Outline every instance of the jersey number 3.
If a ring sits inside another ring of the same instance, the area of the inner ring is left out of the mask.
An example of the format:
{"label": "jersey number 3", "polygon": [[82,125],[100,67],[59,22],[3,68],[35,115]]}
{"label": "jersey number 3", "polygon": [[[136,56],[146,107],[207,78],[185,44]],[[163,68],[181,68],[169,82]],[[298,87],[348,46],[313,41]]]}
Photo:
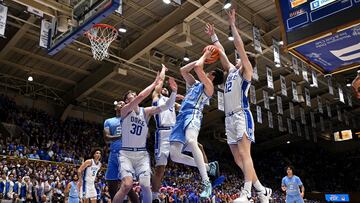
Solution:
{"label": "jersey number 3", "polygon": [[142,130],[142,126],[134,124],[132,124],[133,129],[129,132],[132,134],[135,134],[139,136],[141,135]]}
{"label": "jersey number 3", "polygon": [[227,84],[226,82],[225,89],[225,93],[230,92],[232,87],[232,82],[228,82]]}

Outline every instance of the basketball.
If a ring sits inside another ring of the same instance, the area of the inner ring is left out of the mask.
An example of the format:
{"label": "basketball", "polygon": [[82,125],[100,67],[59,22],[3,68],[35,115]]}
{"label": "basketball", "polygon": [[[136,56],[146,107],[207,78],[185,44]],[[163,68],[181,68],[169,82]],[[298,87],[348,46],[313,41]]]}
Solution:
{"label": "basketball", "polygon": [[212,54],[211,57],[205,60],[205,64],[211,64],[216,62],[219,58],[219,50],[216,46],[212,45],[210,45],[206,46],[203,50],[203,54],[204,53],[206,49],[213,48],[215,48],[215,50]]}

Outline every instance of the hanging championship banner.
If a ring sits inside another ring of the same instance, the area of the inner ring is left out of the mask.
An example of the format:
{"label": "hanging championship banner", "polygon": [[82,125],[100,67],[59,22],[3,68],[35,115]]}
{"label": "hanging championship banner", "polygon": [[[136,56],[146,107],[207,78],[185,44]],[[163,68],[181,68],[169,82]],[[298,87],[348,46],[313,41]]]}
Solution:
{"label": "hanging championship banner", "polygon": [[280,75],[281,89],[281,93],[283,96],[287,96],[287,95],[286,80],[284,76]]}
{"label": "hanging championship banner", "polygon": [[119,7],[115,10],[115,14],[116,13],[120,15],[124,14],[123,13],[122,5],[123,1],[124,0],[120,0],[120,2]]}
{"label": "hanging championship banner", "polygon": [[353,106],[352,101],[352,97],[351,93],[348,92],[347,94],[348,104],[351,108]]}
{"label": "hanging championship banner", "polygon": [[8,7],[4,6],[5,5],[0,4],[0,36],[3,37],[5,36],[5,32],[6,28],[7,17]]}
{"label": "hanging championship banner", "polygon": [[283,132],[283,121],[281,115],[278,115],[278,121],[279,131],[282,132]]}
{"label": "hanging championship banner", "polygon": [[268,92],[264,90],[263,91],[264,105],[265,109],[270,110],[269,103],[269,99]]}
{"label": "hanging championship banner", "polygon": [[287,118],[287,122],[288,130],[289,134],[293,134],[292,123],[291,119],[289,118]]}
{"label": "hanging championship banner", "polygon": [[301,138],[302,134],[301,131],[300,124],[297,120],[296,123],[296,125],[298,137],[299,135]]}
{"label": "hanging championship banner", "polygon": [[329,76],[328,80],[329,94],[334,95],[334,90],[333,89],[331,76],[330,78]]}
{"label": "hanging championship banner", "polygon": [[307,82],[309,82],[308,74],[307,69],[307,65],[306,64],[302,62],[302,73],[303,79]]}
{"label": "hanging championship banner", "polygon": [[293,100],[293,101],[298,102],[299,100],[298,96],[296,83],[293,81],[291,81],[292,88]]}
{"label": "hanging championship banner", "polygon": [[254,49],[260,54],[262,54],[261,39],[261,37],[259,29],[257,27],[253,27],[253,37]]}
{"label": "hanging championship banner", "polygon": [[320,120],[321,130],[323,133],[325,131],[324,120],[322,116],[320,116]]}
{"label": "hanging championship banner", "polygon": [[304,90],[305,90],[305,94],[306,106],[311,107],[311,99],[309,89],[305,87]]}
{"label": "hanging championship banner", "polygon": [[252,85],[250,87],[250,101],[252,104],[256,104],[256,94],[255,87],[256,86]]}
{"label": "hanging championship banner", "polygon": [[327,99],[326,101],[326,105],[328,117],[331,118],[332,117],[330,103]]}
{"label": "hanging championship banner", "polygon": [[258,73],[257,66],[254,66],[253,69],[253,76],[252,77],[254,81],[258,81],[259,79]]}
{"label": "hanging championship banner", "polygon": [[220,91],[217,91],[218,101],[218,108],[219,110],[224,111],[224,93]]}
{"label": "hanging championship banner", "polygon": [[338,85],[338,89],[339,97],[340,102],[345,103],[343,92],[342,87],[341,89],[340,85]]}
{"label": "hanging championship banner", "polygon": [[299,75],[299,69],[298,60],[294,57],[292,57],[292,67],[294,71],[295,75]]}
{"label": "hanging championship banner", "polygon": [[313,87],[318,87],[317,75],[315,71],[313,69],[312,72],[312,81]]}
{"label": "hanging championship banner", "polygon": [[273,116],[271,112],[269,110],[268,113],[268,123],[270,128],[273,128]]}
{"label": "hanging championship banner", "polygon": [[314,112],[310,112],[311,124],[312,128],[316,128],[316,125]]}
{"label": "hanging championship banner", "polygon": [[261,107],[260,106],[256,106],[257,114],[257,121],[258,123],[262,123],[262,116]]}
{"label": "hanging championship banner", "polygon": [[51,23],[47,21],[44,19],[42,19],[41,24],[40,38],[39,42],[39,46],[43,48],[47,49],[49,44],[49,30],[51,26]]}
{"label": "hanging championship banner", "polygon": [[317,98],[318,108],[319,113],[323,114],[323,108],[321,98],[318,94]]}
{"label": "hanging championship banner", "polygon": [[280,53],[279,44],[274,38],[273,40],[273,47],[274,57],[274,61],[275,65],[281,65],[280,58]]}
{"label": "hanging championship banner", "polygon": [[339,121],[342,121],[342,117],[341,112],[339,105],[336,105],[337,112],[337,116]]}
{"label": "hanging championship banner", "polygon": [[283,111],[282,100],[281,96],[277,96],[277,104],[278,114],[279,114],[283,115]]}
{"label": "hanging championship banner", "polygon": [[270,89],[274,89],[273,78],[272,72],[271,68],[267,66],[266,68],[267,72],[267,87]]}
{"label": "hanging championship banner", "polygon": [[295,118],[294,110],[294,106],[292,102],[289,102],[290,117],[293,121]]}
{"label": "hanging championship banner", "polygon": [[300,109],[301,123],[305,125],[306,124],[305,113],[304,108],[300,107],[299,109]]}
{"label": "hanging championship banner", "polygon": [[305,138],[306,140],[310,140],[309,131],[308,127],[306,124],[304,129],[305,131]]}

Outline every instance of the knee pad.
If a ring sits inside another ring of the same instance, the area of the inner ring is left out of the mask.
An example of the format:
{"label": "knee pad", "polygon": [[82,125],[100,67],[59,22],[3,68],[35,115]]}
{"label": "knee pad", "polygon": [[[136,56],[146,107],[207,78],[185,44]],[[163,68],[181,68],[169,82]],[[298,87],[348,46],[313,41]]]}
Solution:
{"label": "knee pad", "polygon": [[140,175],[139,178],[139,182],[142,187],[150,187],[151,185],[150,180],[150,176],[144,175]]}

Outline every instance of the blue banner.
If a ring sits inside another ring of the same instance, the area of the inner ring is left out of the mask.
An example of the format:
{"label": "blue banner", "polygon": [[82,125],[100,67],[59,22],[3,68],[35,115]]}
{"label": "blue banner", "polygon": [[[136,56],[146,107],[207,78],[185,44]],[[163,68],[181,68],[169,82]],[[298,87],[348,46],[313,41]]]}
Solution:
{"label": "blue banner", "polygon": [[349,195],[347,194],[325,194],[325,200],[328,202],[349,202],[350,200]]}
{"label": "blue banner", "polygon": [[347,29],[330,36],[322,38],[295,48],[297,52],[305,57],[311,62],[323,68],[324,72],[333,72],[342,67],[355,64],[360,64],[360,25]]}

